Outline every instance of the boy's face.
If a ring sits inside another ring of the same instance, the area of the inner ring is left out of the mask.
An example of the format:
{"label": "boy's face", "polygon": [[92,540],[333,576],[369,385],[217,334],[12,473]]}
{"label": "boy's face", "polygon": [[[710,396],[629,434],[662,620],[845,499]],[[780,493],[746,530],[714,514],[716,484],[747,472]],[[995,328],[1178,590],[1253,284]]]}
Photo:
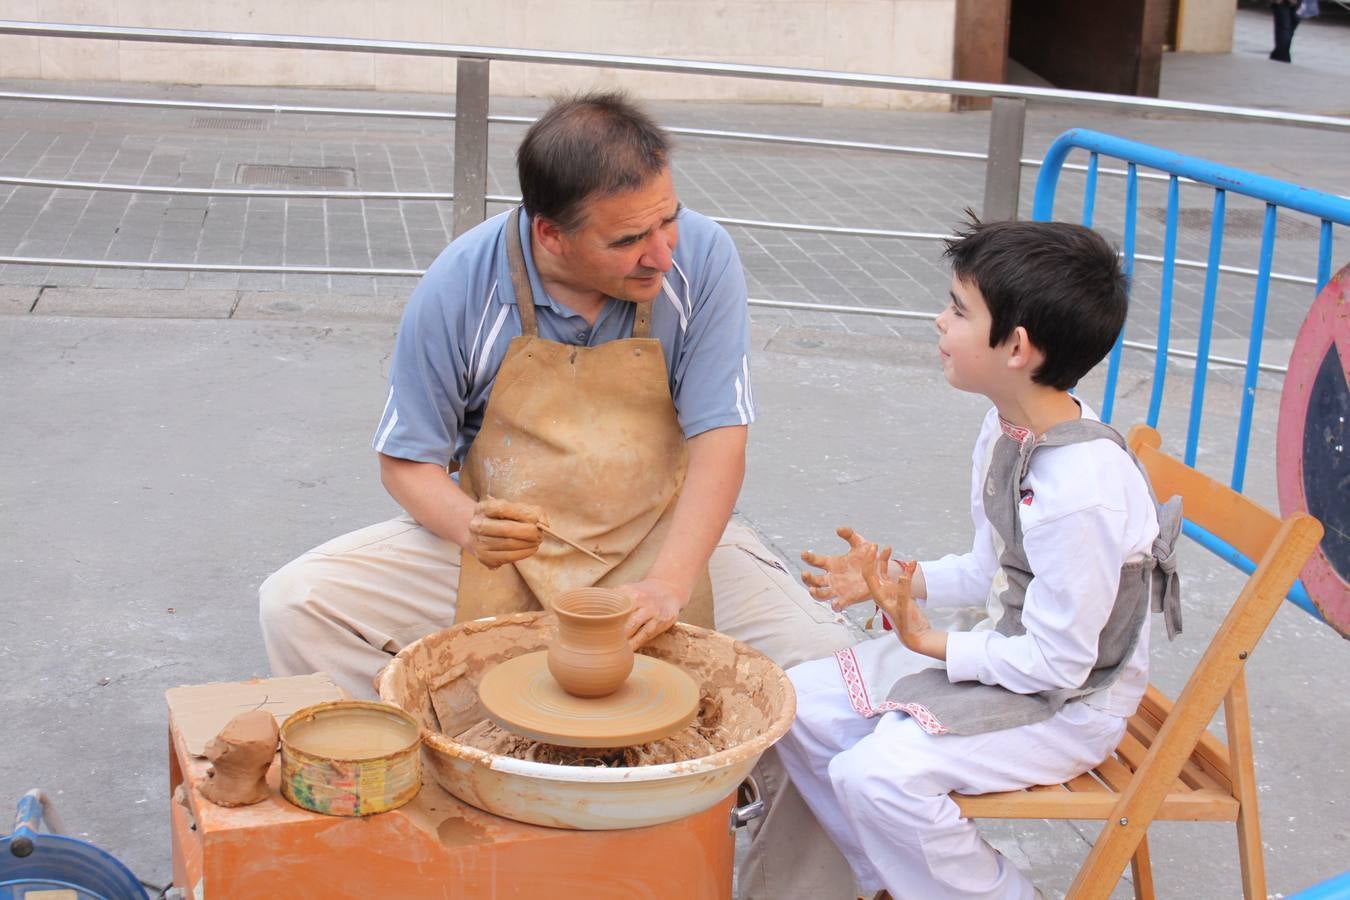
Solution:
{"label": "boy's face", "polygon": [[957,389],[991,396],[1007,379],[1006,353],[1002,347],[990,347],[991,316],[981,293],[974,282],[961,279],[954,275],[950,284],[949,304],[935,321],[939,336],[938,344],[944,375],[950,384]]}

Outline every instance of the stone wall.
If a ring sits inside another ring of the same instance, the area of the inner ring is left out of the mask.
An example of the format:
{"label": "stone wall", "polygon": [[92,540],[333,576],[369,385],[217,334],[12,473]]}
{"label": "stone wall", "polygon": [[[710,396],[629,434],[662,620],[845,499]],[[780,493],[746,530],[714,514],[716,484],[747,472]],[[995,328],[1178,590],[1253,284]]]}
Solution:
{"label": "stone wall", "polygon": [[1232,52],[1235,17],[1237,5],[1235,0],[1180,0],[1177,18],[1176,50],[1181,52],[1228,53]]}
{"label": "stone wall", "polygon": [[[541,0],[329,0],[323,2],[231,0],[0,0],[0,18],[14,20],[437,42],[679,58],[939,78],[952,77],[956,0]],[[303,86],[400,91],[450,92],[455,88],[455,61],[382,55],[0,36],[0,77],[81,80]],[[938,109],[950,108],[947,95],[880,91],[755,80],[493,62],[492,93],[504,95],[550,95],[562,91],[621,84],[646,99],[710,99]]]}

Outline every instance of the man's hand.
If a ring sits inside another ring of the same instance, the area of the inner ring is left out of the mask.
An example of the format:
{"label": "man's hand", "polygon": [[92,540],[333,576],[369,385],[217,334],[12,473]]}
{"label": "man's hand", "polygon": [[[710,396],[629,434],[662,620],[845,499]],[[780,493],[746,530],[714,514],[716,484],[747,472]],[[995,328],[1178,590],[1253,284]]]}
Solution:
{"label": "man's hand", "polygon": [[543,538],[538,525],[547,523],[547,518],[542,509],[536,506],[496,499],[489,496],[476,504],[469,525],[470,544],[467,548],[485,567],[492,569],[527,558],[536,552]]}
{"label": "man's hand", "polygon": [[[864,548],[871,547],[874,554],[877,548],[847,526],[842,526],[835,532],[850,545],[846,553],[835,555],[823,555],[807,550],[801,552],[801,559],[808,564],[823,571],[819,574],[812,572],[803,573],[802,578],[813,598],[829,603],[833,611],[840,612],[850,606],[867,599],[872,595],[864,577],[863,560]],[[888,561],[891,550],[887,547],[883,554]],[[876,565],[875,555],[872,564]]]}
{"label": "man's hand", "polygon": [[900,573],[893,579],[889,576],[890,560],[890,547],[879,552],[874,544],[864,544],[860,554],[863,575],[871,595],[890,621],[903,645],[918,653],[938,659],[946,659],[946,632],[933,629],[913,596],[912,584],[916,562],[897,561]]}
{"label": "man's hand", "polygon": [[639,582],[618,586],[614,589],[635,601],[635,608],[627,623],[627,632],[630,645],[635,651],[670,628],[676,621],[681,611],[690,598],[682,594],[672,585],[656,578],[648,578]]}

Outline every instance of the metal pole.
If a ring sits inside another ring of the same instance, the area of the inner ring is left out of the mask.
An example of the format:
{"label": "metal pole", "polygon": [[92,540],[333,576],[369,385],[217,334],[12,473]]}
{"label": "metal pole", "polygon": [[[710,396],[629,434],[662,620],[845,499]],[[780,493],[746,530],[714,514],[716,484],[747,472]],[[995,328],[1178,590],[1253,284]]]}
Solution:
{"label": "metal pole", "polygon": [[454,218],[453,233],[456,238],[484,220],[486,216],[487,157],[488,149],[489,60],[460,58],[457,62],[456,113],[454,159]]}
{"label": "metal pole", "polygon": [[995,97],[992,104],[982,217],[984,221],[1015,220],[1018,215],[1018,208],[1026,103],[1024,99]]}

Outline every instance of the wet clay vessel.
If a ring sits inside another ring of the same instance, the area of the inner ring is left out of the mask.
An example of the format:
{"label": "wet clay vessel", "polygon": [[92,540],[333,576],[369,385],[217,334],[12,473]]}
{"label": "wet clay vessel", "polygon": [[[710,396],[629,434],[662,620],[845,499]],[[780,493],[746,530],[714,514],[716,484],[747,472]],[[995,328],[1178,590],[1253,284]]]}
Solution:
{"label": "wet clay vessel", "polygon": [[626,681],[633,668],[633,653],[626,636],[626,623],[634,607],[633,601],[621,593],[602,588],[582,588],[563,593],[553,600],[551,608],[558,621],[558,634],[547,650],[547,667],[564,691],[577,697],[590,698],[603,697],[613,693]]}

